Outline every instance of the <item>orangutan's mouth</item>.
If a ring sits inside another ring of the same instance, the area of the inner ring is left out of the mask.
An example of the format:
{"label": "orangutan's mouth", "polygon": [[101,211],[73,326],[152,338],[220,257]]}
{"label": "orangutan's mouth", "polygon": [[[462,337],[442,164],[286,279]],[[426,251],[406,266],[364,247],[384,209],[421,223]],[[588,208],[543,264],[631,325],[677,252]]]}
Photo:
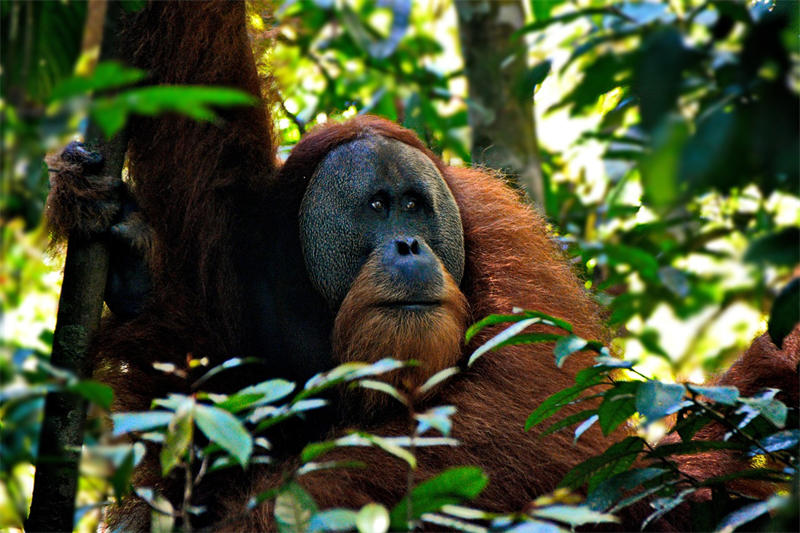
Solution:
{"label": "orangutan's mouth", "polygon": [[387,302],[380,305],[383,307],[408,311],[428,311],[441,305],[441,301],[431,300],[433,301],[409,301]]}

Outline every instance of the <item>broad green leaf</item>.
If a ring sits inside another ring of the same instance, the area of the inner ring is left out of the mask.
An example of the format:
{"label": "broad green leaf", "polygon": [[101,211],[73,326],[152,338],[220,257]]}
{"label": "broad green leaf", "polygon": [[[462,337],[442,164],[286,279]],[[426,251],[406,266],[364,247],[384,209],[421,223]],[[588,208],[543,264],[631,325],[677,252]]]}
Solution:
{"label": "broad green leaf", "polygon": [[728,515],[723,519],[717,527],[717,531],[721,533],[731,533],[741,526],[763,515],[788,503],[790,497],[779,495],[772,495],[769,499],[751,504],[747,505]]}
{"label": "broad green leaf", "polygon": [[707,397],[716,403],[720,403],[726,405],[735,405],[739,397],[739,392],[736,387],[728,386],[700,386],[692,384],[687,384],[687,387],[692,391]]}
{"label": "broad green leaf", "polygon": [[664,383],[657,381],[650,380],[640,384],[636,393],[635,406],[637,411],[646,418],[648,423],[662,418],[676,412],[685,406],[684,396],[686,391],[685,386],[678,384]]}
{"label": "broad green leaf", "polygon": [[635,469],[620,473],[610,477],[598,484],[592,492],[587,496],[586,503],[591,509],[602,511],[609,509],[614,503],[621,499],[623,490],[631,490],[644,483],[660,476],[667,472],[667,469],[651,467]]}
{"label": "broad green leaf", "polygon": [[572,325],[561,319],[540,312],[527,310],[515,309],[515,314],[509,315],[496,314],[490,315],[469,327],[465,334],[465,342],[469,343],[478,332],[486,327],[502,323],[510,323],[523,321],[532,318],[539,318],[543,324],[550,325],[561,328],[570,333],[572,332]]}
{"label": "broad green leaf", "polygon": [[565,0],[531,0],[530,3],[534,21],[542,23],[546,21],[550,18],[552,9],[557,6],[564,3]]}
{"label": "broad green leaf", "polygon": [[351,531],[356,528],[356,512],[349,509],[341,509],[337,508],[318,512],[309,520],[308,533],[336,531]]}
{"label": "broad green leaf", "polygon": [[67,388],[70,392],[74,392],[79,394],[92,403],[105,409],[109,409],[113,400],[113,392],[110,386],[91,380],[83,380],[71,385]]}
{"label": "broad green leaf", "polygon": [[648,454],[654,458],[668,457],[674,455],[683,455],[716,450],[743,450],[747,448],[744,444],[730,441],[694,441],[660,445],[656,449]]}
{"label": "broad green leaf", "polygon": [[164,411],[150,411],[148,412],[124,413],[116,413],[112,414],[112,420],[114,428],[112,436],[115,437],[131,432],[146,431],[165,426],[168,424],[174,415],[174,412]]}
{"label": "broad green leaf", "polygon": [[51,102],[77,96],[83,96],[92,91],[122,87],[135,83],[143,79],[147,73],[139,69],[128,67],[114,61],[105,61],[97,64],[93,72],[87,76],[73,76],[60,81],[53,90],[49,98]]}
{"label": "broad green leaf", "polygon": [[376,503],[372,503],[366,505],[359,510],[355,519],[355,524],[359,533],[385,533],[389,530],[390,518],[388,510],[382,505]]}
{"label": "broad green leaf", "polygon": [[291,482],[280,490],[275,501],[274,515],[280,532],[302,533],[306,532],[309,528],[312,517],[317,511],[317,507],[312,497],[297,482]]}
{"label": "broad green leaf", "polygon": [[590,367],[579,372],[576,378],[576,385],[559,391],[550,396],[541,403],[529,416],[525,424],[525,431],[529,430],[536,425],[551,417],[557,413],[567,404],[579,396],[581,392],[593,386],[600,384],[606,377],[602,374],[605,370],[600,367]]}
{"label": "broad green leaf", "polygon": [[587,346],[588,342],[584,339],[573,334],[568,336],[560,338],[556,343],[554,349],[555,360],[557,367],[561,368],[567,357],[583,349]]}
{"label": "broad green leaf", "polygon": [[[567,473],[558,486],[576,489],[591,479],[596,487],[604,480],[620,472],[628,469],[641,451],[645,442],[639,437],[629,437],[612,445],[601,455],[589,458],[576,466]],[[590,487],[591,492],[595,487]]]}
{"label": "broad green leaf", "polygon": [[552,424],[542,432],[540,436],[545,436],[553,433],[559,430],[583,421],[591,417],[596,414],[596,409],[587,409],[566,417],[558,422]]}
{"label": "broad green leaf", "polygon": [[693,412],[682,418],[679,417],[677,422],[673,428],[673,431],[676,431],[684,442],[691,440],[698,431],[709,424],[711,420],[707,415],[701,412]]}
{"label": "broad green leaf", "polygon": [[121,129],[130,114],[151,116],[166,112],[173,112],[182,114],[199,121],[213,121],[216,117],[213,107],[226,107],[252,105],[255,101],[253,96],[239,90],[224,87],[184,86],[177,85],[169,86],[164,85],[131,89],[109,97],[96,98],[92,101],[90,111],[91,117],[100,125],[107,137],[111,137]]}
{"label": "broad green leaf", "polygon": [[612,432],[621,424],[629,419],[636,411],[636,402],[635,400],[638,389],[642,382],[638,381],[628,381],[626,382],[616,382],[615,385],[604,393],[604,398],[598,410],[599,420],[600,426],[604,435],[608,435]]}
{"label": "broad green leaf", "polygon": [[619,522],[619,519],[613,515],[600,512],[593,510],[586,506],[554,505],[540,508],[535,508],[530,511],[530,515],[535,517],[549,520],[553,520],[573,526],[578,526],[586,524],[609,523],[614,523]]}
{"label": "broad green leaf", "polygon": [[[786,405],[774,397],[779,392],[775,389],[770,389],[759,394],[758,396],[750,398],[741,398],[740,401],[743,405],[736,412],[751,415],[761,415],[778,428],[784,428],[788,412]],[[741,429],[747,424],[742,421],[739,425]]]}
{"label": "broad green leaf", "polygon": [[793,448],[795,453],[797,452],[797,447],[800,442],[800,430],[795,429],[778,432],[763,438],[759,440],[759,445],[751,448],[748,452],[749,456],[759,455],[768,452],[773,452]]}
{"label": "broad green leaf", "polygon": [[[794,226],[779,230],[754,240],[750,243],[744,257],[745,261],[759,263],[769,263],[780,266],[793,267],[800,263],[800,228]],[[793,316],[797,318],[800,311],[794,308]]]}
{"label": "broad green leaf", "polygon": [[178,410],[170,422],[167,429],[165,440],[160,452],[160,461],[162,472],[162,476],[166,477],[174,467],[183,462],[185,454],[192,442],[193,434],[193,404],[187,402],[187,405]]}
{"label": "broad green leaf", "polygon": [[[426,481],[421,483],[412,489],[410,497],[412,511],[410,519],[415,520],[425,513],[437,511],[444,505],[461,503],[466,500],[470,500],[478,496],[488,482],[488,478],[480,468],[471,466],[451,468]],[[406,530],[407,526],[409,498],[405,498],[391,510],[391,530]]]}
{"label": "broad green leaf", "polygon": [[466,365],[471,366],[484,354],[490,350],[496,350],[505,346],[520,344],[528,344],[538,342],[550,342],[561,338],[563,336],[552,333],[530,333],[523,335],[519,335],[522,331],[529,326],[542,323],[542,319],[538,318],[527,318],[505,329],[484,343],[476,350],[472,353]]}
{"label": "broad green leaf", "polygon": [[550,60],[545,60],[525,70],[517,83],[516,94],[519,101],[523,102],[532,99],[537,85],[541,84],[550,72],[551,64]]}
{"label": "broad green leaf", "polygon": [[252,452],[253,447],[252,438],[240,421],[229,412],[219,408],[202,404],[196,404],[194,413],[196,424],[207,437],[237,459],[242,466],[246,464]]}
{"label": "broad green leaf", "polygon": [[773,342],[777,347],[782,348],[784,338],[790,334],[800,321],[800,277],[797,277],[784,287],[776,298],[773,304],[768,324],[768,333]]}

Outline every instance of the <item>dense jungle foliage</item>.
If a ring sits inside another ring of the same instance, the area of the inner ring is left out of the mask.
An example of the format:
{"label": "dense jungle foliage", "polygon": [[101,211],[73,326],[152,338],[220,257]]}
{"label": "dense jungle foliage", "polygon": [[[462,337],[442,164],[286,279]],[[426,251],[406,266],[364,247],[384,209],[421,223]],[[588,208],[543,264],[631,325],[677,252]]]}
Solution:
{"label": "dense jungle foliage", "polygon": [[[324,462],[324,452],[339,446],[377,446],[415,466],[415,447],[458,445],[450,436],[452,408],[447,405],[412,415],[417,423],[406,439],[359,433],[335,441],[309,445],[294,476],[252,503],[277,497],[275,516],[282,531],[405,530],[428,524],[466,531],[553,531],[616,519],[613,514],[643,498],[652,498],[651,522],[687,501],[695,491],[713,488],[713,501],[695,514],[697,529],[731,531],[737,528],[783,530],[797,527],[799,410],[778,400],[772,389],[745,398],[734,388],[699,385],[727,366],[763,331],[780,340],[800,321],[800,284],[789,282],[800,273],[800,69],[800,18],[794,1],[677,0],[663,1],[573,0],[487,1],[335,0],[276,0],[268,12],[254,2],[249,22],[275,104],[283,155],[314,125],[363,113],[381,114],[413,130],[448,163],[496,166],[544,212],[555,236],[607,314],[607,323],[617,336],[610,347],[573,335],[568,317],[550,317],[531,310],[485,318],[466,333],[469,338],[488,324],[509,323],[509,328],[472,354],[474,360],[510,343],[555,341],[554,366],[580,349],[597,351],[597,365],[580,372],[574,386],[550,396],[520,427],[548,424],[546,432],[573,431],[576,440],[594,423],[606,434],[627,423],[632,434],[571,471],[554,494],[540,498],[522,513],[500,515],[473,508],[469,503],[487,483],[479,467],[454,469],[409,488],[408,497],[391,510],[375,503],[360,509],[320,509],[294,480],[313,469],[338,467]],[[150,87],[136,85],[146,73],[97,58],[102,18],[92,17],[92,2],[1,0],[2,164],[0,294],[0,432],[0,527],[21,528],[29,507],[44,394],[61,389],[85,396],[93,405],[85,439],[74,528],[94,530],[107,504],[131,492],[130,475],[144,451],[142,443],[110,444],[110,437],[128,434],[164,444],[160,460],[164,473],[202,463],[204,471],[269,461],[269,448],[260,431],[322,405],[318,394],[345,381],[379,389],[408,405],[405,395],[373,379],[403,364],[389,359],[373,365],[345,365],[299,385],[275,379],[229,395],[170,396],[146,413],[115,413],[109,425],[110,388],[49,365],[63,257],[49,245],[41,217],[49,183],[44,157],[84,134],[90,122],[112,136],[132,114],[182,113],[199,120],[214,120],[214,109],[248,102],[243,94],[221,87]],[[750,456],[752,468],[721,479],[698,481],[679,472],[669,455],[723,449]],[[472,17],[493,17],[500,3],[518,9],[519,22],[504,34],[507,57],[478,46],[463,29]],[[532,141],[498,163],[487,151],[503,138],[478,139],[481,125],[501,121],[494,130],[515,137],[502,105],[528,113]],[[191,506],[191,489],[179,509],[154,492],[139,488],[137,494],[153,505],[153,529],[168,530],[204,510]],[[769,497],[753,500],[723,487],[733,477],[766,481],[774,489]],[[713,420],[730,428],[725,441],[699,445],[690,437]],[[593,394],[603,398],[598,408],[559,420],[559,408]],[[560,337],[532,338],[522,331],[535,322],[559,327]],[[482,84],[505,84],[503,103],[492,102]],[[653,446],[677,421],[678,439],[664,448]],[[513,76],[470,75],[514,64]],[[192,442],[198,431],[213,443],[201,449]],[[450,369],[431,378],[430,387],[453,374]],[[235,358],[207,375],[239,365]],[[124,9],[137,10],[141,2],[127,1]]]}

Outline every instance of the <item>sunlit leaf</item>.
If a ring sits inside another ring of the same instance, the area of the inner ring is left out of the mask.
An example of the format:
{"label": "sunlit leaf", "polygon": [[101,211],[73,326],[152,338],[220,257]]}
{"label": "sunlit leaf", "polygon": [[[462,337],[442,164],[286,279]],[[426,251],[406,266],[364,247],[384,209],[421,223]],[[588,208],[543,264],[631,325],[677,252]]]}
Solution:
{"label": "sunlit leaf", "polygon": [[202,404],[196,404],[194,413],[196,424],[209,439],[220,446],[230,454],[236,458],[241,465],[246,464],[252,452],[253,447],[252,438],[240,421],[229,412],[219,408]]}
{"label": "sunlit leaf", "polygon": [[470,466],[451,468],[446,470],[434,477],[414,487],[410,495],[410,502],[406,497],[391,510],[391,530],[403,530],[407,528],[408,510],[409,502],[412,510],[410,518],[414,519],[419,518],[424,513],[437,511],[444,505],[461,503],[466,500],[470,500],[478,496],[488,483],[488,478],[480,468]]}

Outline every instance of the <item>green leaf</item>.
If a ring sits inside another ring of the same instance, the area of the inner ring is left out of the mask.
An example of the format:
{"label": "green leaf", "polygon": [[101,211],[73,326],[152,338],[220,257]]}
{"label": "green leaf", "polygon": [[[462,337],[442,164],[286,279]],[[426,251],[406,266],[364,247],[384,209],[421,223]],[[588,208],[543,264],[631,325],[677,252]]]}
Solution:
{"label": "green leaf", "polygon": [[404,394],[403,394],[393,386],[385,382],[374,380],[361,380],[356,384],[362,388],[374,390],[387,394],[399,402],[404,405],[408,405],[408,401]]}
{"label": "green leaf", "polygon": [[317,511],[317,507],[312,497],[297,482],[290,482],[280,490],[275,501],[274,515],[278,526],[278,530],[282,533],[305,533],[309,528],[312,517]]}
{"label": "green leaf", "polygon": [[166,477],[173,468],[184,460],[184,456],[186,452],[191,444],[193,435],[193,403],[188,401],[186,406],[177,411],[170,422],[166,433],[165,440],[160,452],[160,462],[162,470],[162,476]]}
{"label": "green leaf", "polygon": [[672,430],[676,431],[679,435],[684,443],[692,439],[697,432],[711,422],[710,418],[705,414],[698,412],[690,412],[687,416],[679,418]]}
{"label": "green leaf", "polygon": [[685,157],[684,148],[689,138],[689,126],[683,118],[676,116],[670,116],[654,130],[650,149],[640,160],[640,170],[645,200],[655,206],[666,206],[674,204],[680,195],[678,179],[682,162]]}
{"label": "green leaf", "polygon": [[79,394],[89,401],[105,409],[109,409],[113,400],[113,391],[110,386],[91,380],[83,380],[71,385],[66,390]]}
{"label": "green leaf", "polygon": [[372,503],[366,505],[359,510],[355,519],[355,524],[359,533],[384,533],[389,530],[390,518],[388,510],[382,505],[376,503]]}
{"label": "green leaf", "polygon": [[[769,263],[780,266],[793,267],[800,263],[800,227],[793,226],[785,228],[761,237],[751,242],[744,256],[744,260],[753,263]],[[800,313],[795,309],[794,316]]]}
{"label": "green leaf", "polygon": [[784,287],[781,291],[773,303],[768,324],[768,333],[773,342],[777,347],[782,348],[784,338],[790,334],[800,321],[800,277],[797,277]]}
{"label": "green leaf", "polygon": [[309,520],[308,533],[336,531],[353,531],[356,527],[356,512],[349,509],[336,508],[318,512]]}
{"label": "green leaf", "polygon": [[212,107],[226,107],[252,105],[256,100],[253,96],[240,90],[222,87],[186,86],[175,85],[171,86],[153,86],[128,90],[111,97],[97,98],[92,101],[90,113],[109,138],[120,130],[131,113],[142,115],[151,116],[166,112],[173,112],[182,114],[199,121],[212,121],[217,117]]}
{"label": "green leaf", "polygon": [[639,413],[645,417],[648,423],[665,417],[676,412],[686,405],[684,398],[686,390],[683,385],[650,380],[640,384],[636,393],[635,408]]}
{"label": "green leaf", "polygon": [[[411,516],[412,520],[419,518],[422,514],[439,510],[442,506],[450,504],[458,504],[464,501],[473,499],[479,495],[488,483],[488,478],[480,468],[472,466],[450,468],[436,476],[418,485],[411,491],[410,498],[412,511]],[[407,523],[409,499],[405,498],[391,510],[391,530],[405,530],[409,527]]]}
{"label": "green leaf", "polygon": [[251,363],[262,363],[261,359],[254,357],[250,357],[248,358],[232,358],[227,360],[221,364],[214,367],[207,372],[192,384],[192,389],[196,390],[203,384],[213,377],[228,369],[234,368]]}
{"label": "green leaf", "polygon": [[[778,392],[776,389],[769,389],[758,396],[750,398],[741,398],[740,401],[743,405],[737,410],[737,414],[742,413],[760,415],[765,418],[778,428],[784,428],[788,412],[786,405],[774,397]],[[741,430],[746,424],[746,421],[742,421],[739,426]]]}
{"label": "green leaf", "polygon": [[591,427],[599,418],[598,414],[594,414],[577,427],[574,432],[574,442],[577,442],[581,435]]}
{"label": "green leaf", "polygon": [[[537,31],[555,23],[568,23],[578,19],[594,15],[599,15],[622,16],[606,8],[589,8],[567,13],[544,19],[537,18],[534,22],[527,24],[512,34],[512,38],[515,39],[526,33]],[[535,5],[539,0],[532,0]]]}
{"label": "green leaf", "polygon": [[460,369],[457,367],[449,367],[434,374],[434,375],[427,379],[425,383],[419,387],[418,391],[420,395],[424,395],[442,382],[459,373]]}
{"label": "green leaf", "polygon": [[455,414],[456,410],[455,406],[448,405],[434,407],[423,413],[413,415],[418,422],[417,435],[423,435],[428,429],[433,428],[440,432],[444,436],[449,436],[452,426],[451,417]]}
{"label": "green leaf", "polygon": [[542,23],[549,19],[553,8],[563,3],[565,0],[531,0],[531,10],[533,14],[534,21]]}
{"label": "green leaf", "polygon": [[126,413],[118,413],[112,414],[112,421],[114,428],[111,437],[115,437],[132,432],[146,431],[165,426],[170,422],[174,415],[174,412],[164,411],[150,411],[146,412]]}
{"label": "green leaf", "polygon": [[616,502],[621,499],[623,490],[631,490],[646,482],[663,475],[667,470],[660,468],[640,468],[622,472],[610,477],[598,484],[592,492],[587,496],[586,503],[591,509],[600,510],[604,511],[610,508]]}
{"label": "green leaf", "polygon": [[468,361],[468,366],[472,366],[473,363],[485,353],[498,347],[531,325],[542,322],[537,318],[528,318],[515,323],[494,336],[473,352]]}
{"label": "green leaf", "polygon": [[416,458],[410,452],[388,439],[359,431],[358,435],[372,444],[380,448],[390,454],[407,462],[412,469],[416,469],[417,463]]}
{"label": "green leaf", "polygon": [[697,489],[692,488],[690,489],[685,489],[673,497],[665,498],[659,498],[651,502],[651,506],[656,510],[647,517],[641,525],[641,529],[644,530],[649,523],[659,518],[677,507],[685,501],[686,496],[694,492]]}
{"label": "green leaf", "polygon": [[521,75],[516,88],[516,96],[520,102],[524,102],[533,98],[536,86],[542,83],[550,71],[551,63],[548,59],[529,68]]}
{"label": "green leaf", "polygon": [[252,438],[240,421],[229,412],[219,408],[198,403],[195,407],[195,420],[197,425],[209,439],[220,446],[230,454],[235,457],[242,466],[246,464],[252,452],[253,447]]}
{"label": "green leaf", "polygon": [[562,367],[564,362],[568,356],[585,348],[589,342],[584,339],[573,334],[568,336],[560,338],[556,343],[554,349],[555,361],[558,368]]}
{"label": "green leaf", "polygon": [[597,409],[587,409],[566,417],[559,421],[550,425],[540,436],[545,436],[572,425],[585,420],[596,414]]}
{"label": "green leaf", "polygon": [[790,448],[794,448],[795,453],[797,445],[800,441],[800,430],[795,429],[778,432],[759,440],[759,446],[754,446],[748,451],[748,455],[751,456],[762,454],[766,452],[773,452]]}
{"label": "green leaf", "polygon": [[739,392],[736,387],[728,386],[702,386],[691,384],[687,384],[687,387],[692,391],[698,394],[705,396],[715,402],[727,405],[735,405],[739,397]]}
{"label": "green leaf", "polygon": [[343,363],[329,371],[317,374],[308,380],[304,386],[304,389],[293,398],[292,403],[295,403],[305,398],[320,392],[343,382],[381,374],[413,365],[408,361],[401,361],[390,358],[385,358],[371,364],[360,362]]}
{"label": "green leaf", "polygon": [[694,454],[701,452],[719,450],[742,450],[746,449],[745,445],[741,443],[729,441],[694,441],[660,445],[654,450],[648,453],[649,456],[656,458],[669,457],[673,455],[683,455]]}
{"label": "green leaf", "polygon": [[598,410],[599,421],[603,434],[607,436],[621,424],[629,419],[636,411],[636,402],[635,400],[638,389],[642,382],[638,381],[624,381],[620,382],[616,382],[613,387],[607,390],[604,394],[604,398]]}
{"label": "green leaf", "polygon": [[721,521],[717,527],[717,531],[721,533],[731,533],[741,526],[763,515],[788,503],[789,499],[787,496],[777,495],[772,495],[769,499],[751,504],[747,505],[728,515]]}
{"label": "green leaf", "polygon": [[610,477],[629,468],[643,448],[644,442],[640,437],[628,437],[623,440],[610,446],[603,454],[587,459],[570,470],[559,483],[559,487],[564,487],[576,489],[591,479],[594,486],[590,486],[590,493],[601,482]]}
{"label": "green leaf", "polygon": [[568,322],[541,312],[525,310],[519,310],[515,314],[509,315],[496,314],[490,315],[469,327],[465,334],[465,342],[469,343],[477,333],[486,327],[502,323],[510,323],[523,321],[532,318],[539,318],[543,324],[558,327],[570,333],[572,332],[572,326]]}
{"label": "green leaf", "polygon": [[74,76],[65,79],[58,83],[50,95],[51,102],[77,96],[85,96],[91,91],[101,90],[121,87],[133,84],[143,79],[147,73],[139,69],[128,67],[114,61],[105,61],[97,64],[93,72],[88,76]]}
{"label": "green leaf", "polygon": [[599,512],[586,506],[555,505],[539,508],[534,508],[529,514],[535,517],[549,520],[553,520],[573,526],[578,526],[586,524],[609,523],[614,523],[619,522],[619,519],[613,515]]}
{"label": "green leaf", "polygon": [[590,367],[579,372],[576,378],[576,385],[556,392],[543,401],[531,414],[526,421],[525,428],[526,432],[543,421],[551,417],[560,411],[563,407],[576,398],[586,389],[599,384],[605,379],[604,370],[602,367]]}

